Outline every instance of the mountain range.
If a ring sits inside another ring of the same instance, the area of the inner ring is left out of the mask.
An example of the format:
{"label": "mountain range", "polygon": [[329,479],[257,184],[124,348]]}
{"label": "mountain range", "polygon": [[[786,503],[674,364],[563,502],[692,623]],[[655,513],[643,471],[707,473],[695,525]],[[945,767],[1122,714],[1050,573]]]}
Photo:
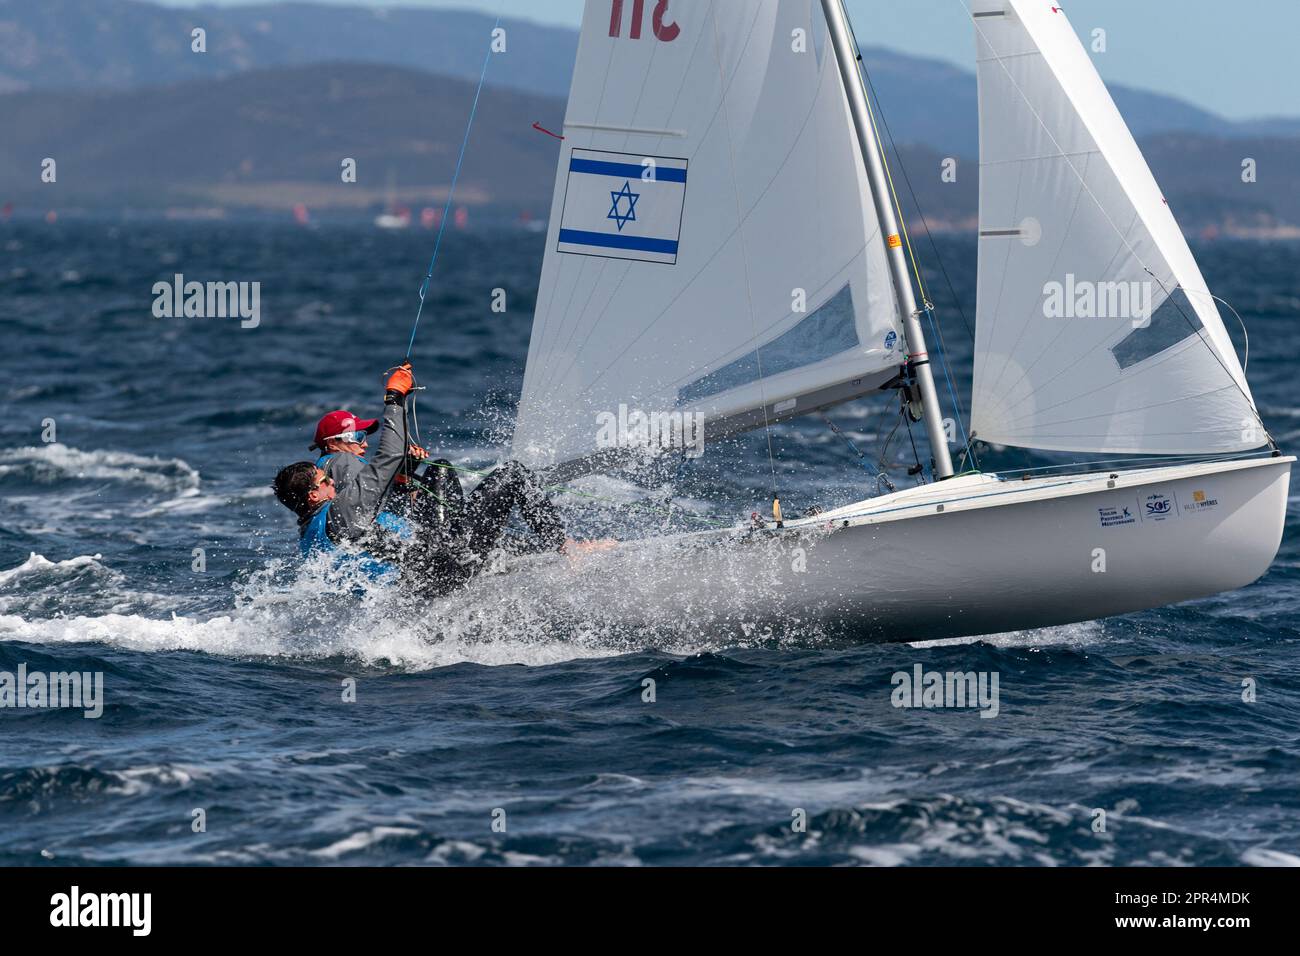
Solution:
{"label": "mountain range", "polygon": [[[303,202],[315,209],[368,210],[388,202],[436,202],[445,197],[493,19],[472,12],[287,3],[181,9],[124,0],[0,0],[0,163],[0,199],[26,209],[62,205],[98,208],[196,206],[272,210]],[[1113,85],[1112,92],[1186,229],[1273,229],[1280,223],[1300,223],[1300,197],[1290,186],[1300,174],[1300,118],[1233,122],[1173,97]],[[577,40],[574,30],[505,19],[506,55],[493,58],[459,189],[462,201],[545,215],[554,173],[557,142],[531,126],[559,128]],[[938,226],[970,227],[975,217],[978,106],[974,73],[939,61],[868,47],[863,57],[903,165],[929,218]],[[47,156],[59,160],[57,185],[40,182],[40,162]],[[960,162],[957,183],[941,183],[938,169],[946,156]],[[357,159],[358,183],[345,185],[338,174],[343,158]],[[1258,183],[1241,182],[1241,163],[1247,156],[1258,162]],[[205,29],[206,52],[192,52],[192,30]]]}

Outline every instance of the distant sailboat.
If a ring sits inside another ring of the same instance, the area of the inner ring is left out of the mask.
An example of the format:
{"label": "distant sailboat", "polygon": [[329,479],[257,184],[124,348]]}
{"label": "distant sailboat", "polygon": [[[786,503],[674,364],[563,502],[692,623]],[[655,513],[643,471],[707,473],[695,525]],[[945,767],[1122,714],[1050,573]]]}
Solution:
{"label": "distant sailboat", "polygon": [[412,216],[408,207],[399,206],[397,198],[395,173],[390,169],[387,181],[385,211],[375,218],[374,223],[378,228],[389,230],[404,229],[410,227]]}
{"label": "distant sailboat", "polygon": [[626,545],[602,560],[625,563],[642,599],[627,609],[710,620],[797,618],[840,625],[861,639],[911,640],[1047,626],[1153,607],[1243,586],[1267,571],[1281,540],[1292,458],[1248,452],[1271,444],[1210,292],[1149,168],[1061,8],[1044,0],[974,0],[981,124],[980,240],[971,437],[1004,445],[1085,453],[1188,456],[1174,465],[1137,459],[1124,469],[1022,478],[954,472],[886,169],[842,0],[697,0],[687,3],[588,0],[572,85],[514,445],[514,455],[562,480],[615,467],[647,447],[612,443],[598,423],[628,411],[701,422],[707,442],[788,420],[885,389],[899,389],[926,424],[934,482],[809,517]]}

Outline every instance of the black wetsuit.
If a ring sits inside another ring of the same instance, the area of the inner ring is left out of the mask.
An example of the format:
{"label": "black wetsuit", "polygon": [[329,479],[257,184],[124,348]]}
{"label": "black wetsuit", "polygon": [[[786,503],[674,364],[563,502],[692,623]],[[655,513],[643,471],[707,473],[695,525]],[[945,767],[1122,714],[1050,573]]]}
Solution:
{"label": "black wetsuit", "polygon": [[[563,521],[533,472],[513,460],[494,470],[466,497],[452,464],[444,459],[427,463],[424,469],[410,480],[415,490],[408,515],[424,530],[415,544],[406,548],[402,558],[403,575],[422,589],[441,595],[465,584],[484,567],[490,553],[498,549],[517,554],[559,551],[566,539]],[[516,506],[533,534],[532,541],[512,536],[502,541],[510,515]]]}

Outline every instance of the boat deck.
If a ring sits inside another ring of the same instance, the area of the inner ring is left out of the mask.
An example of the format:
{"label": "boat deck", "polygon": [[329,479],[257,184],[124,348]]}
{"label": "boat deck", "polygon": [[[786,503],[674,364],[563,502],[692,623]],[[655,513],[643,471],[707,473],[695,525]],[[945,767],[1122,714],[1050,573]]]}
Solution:
{"label": "boat deck", "polygon": [[914,517],[920,514],[963,511],[1140,486],[1155,481],[1170,481],[1293,462],[1294,456],[1212,461],[1128,470],[1109,470],[1082,474],[1006,478],[993,473],[966,474],[938,483],[933,483],[861,501],[813,516],[785,521],[785,528],[794,530],[824,527],[829,523],[845,527],[880,523]]}

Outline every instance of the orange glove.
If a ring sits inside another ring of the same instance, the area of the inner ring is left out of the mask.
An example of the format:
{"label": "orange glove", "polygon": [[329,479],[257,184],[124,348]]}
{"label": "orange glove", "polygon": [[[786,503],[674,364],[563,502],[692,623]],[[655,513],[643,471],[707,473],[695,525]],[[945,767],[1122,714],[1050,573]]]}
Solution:
{"label": "orange glove", "polygon": [[403,401],[407,395],[414,387],[414,379],[410,361],[405,361],[391,373],[387,381],[385,400],[385,404],[393,404]]}

